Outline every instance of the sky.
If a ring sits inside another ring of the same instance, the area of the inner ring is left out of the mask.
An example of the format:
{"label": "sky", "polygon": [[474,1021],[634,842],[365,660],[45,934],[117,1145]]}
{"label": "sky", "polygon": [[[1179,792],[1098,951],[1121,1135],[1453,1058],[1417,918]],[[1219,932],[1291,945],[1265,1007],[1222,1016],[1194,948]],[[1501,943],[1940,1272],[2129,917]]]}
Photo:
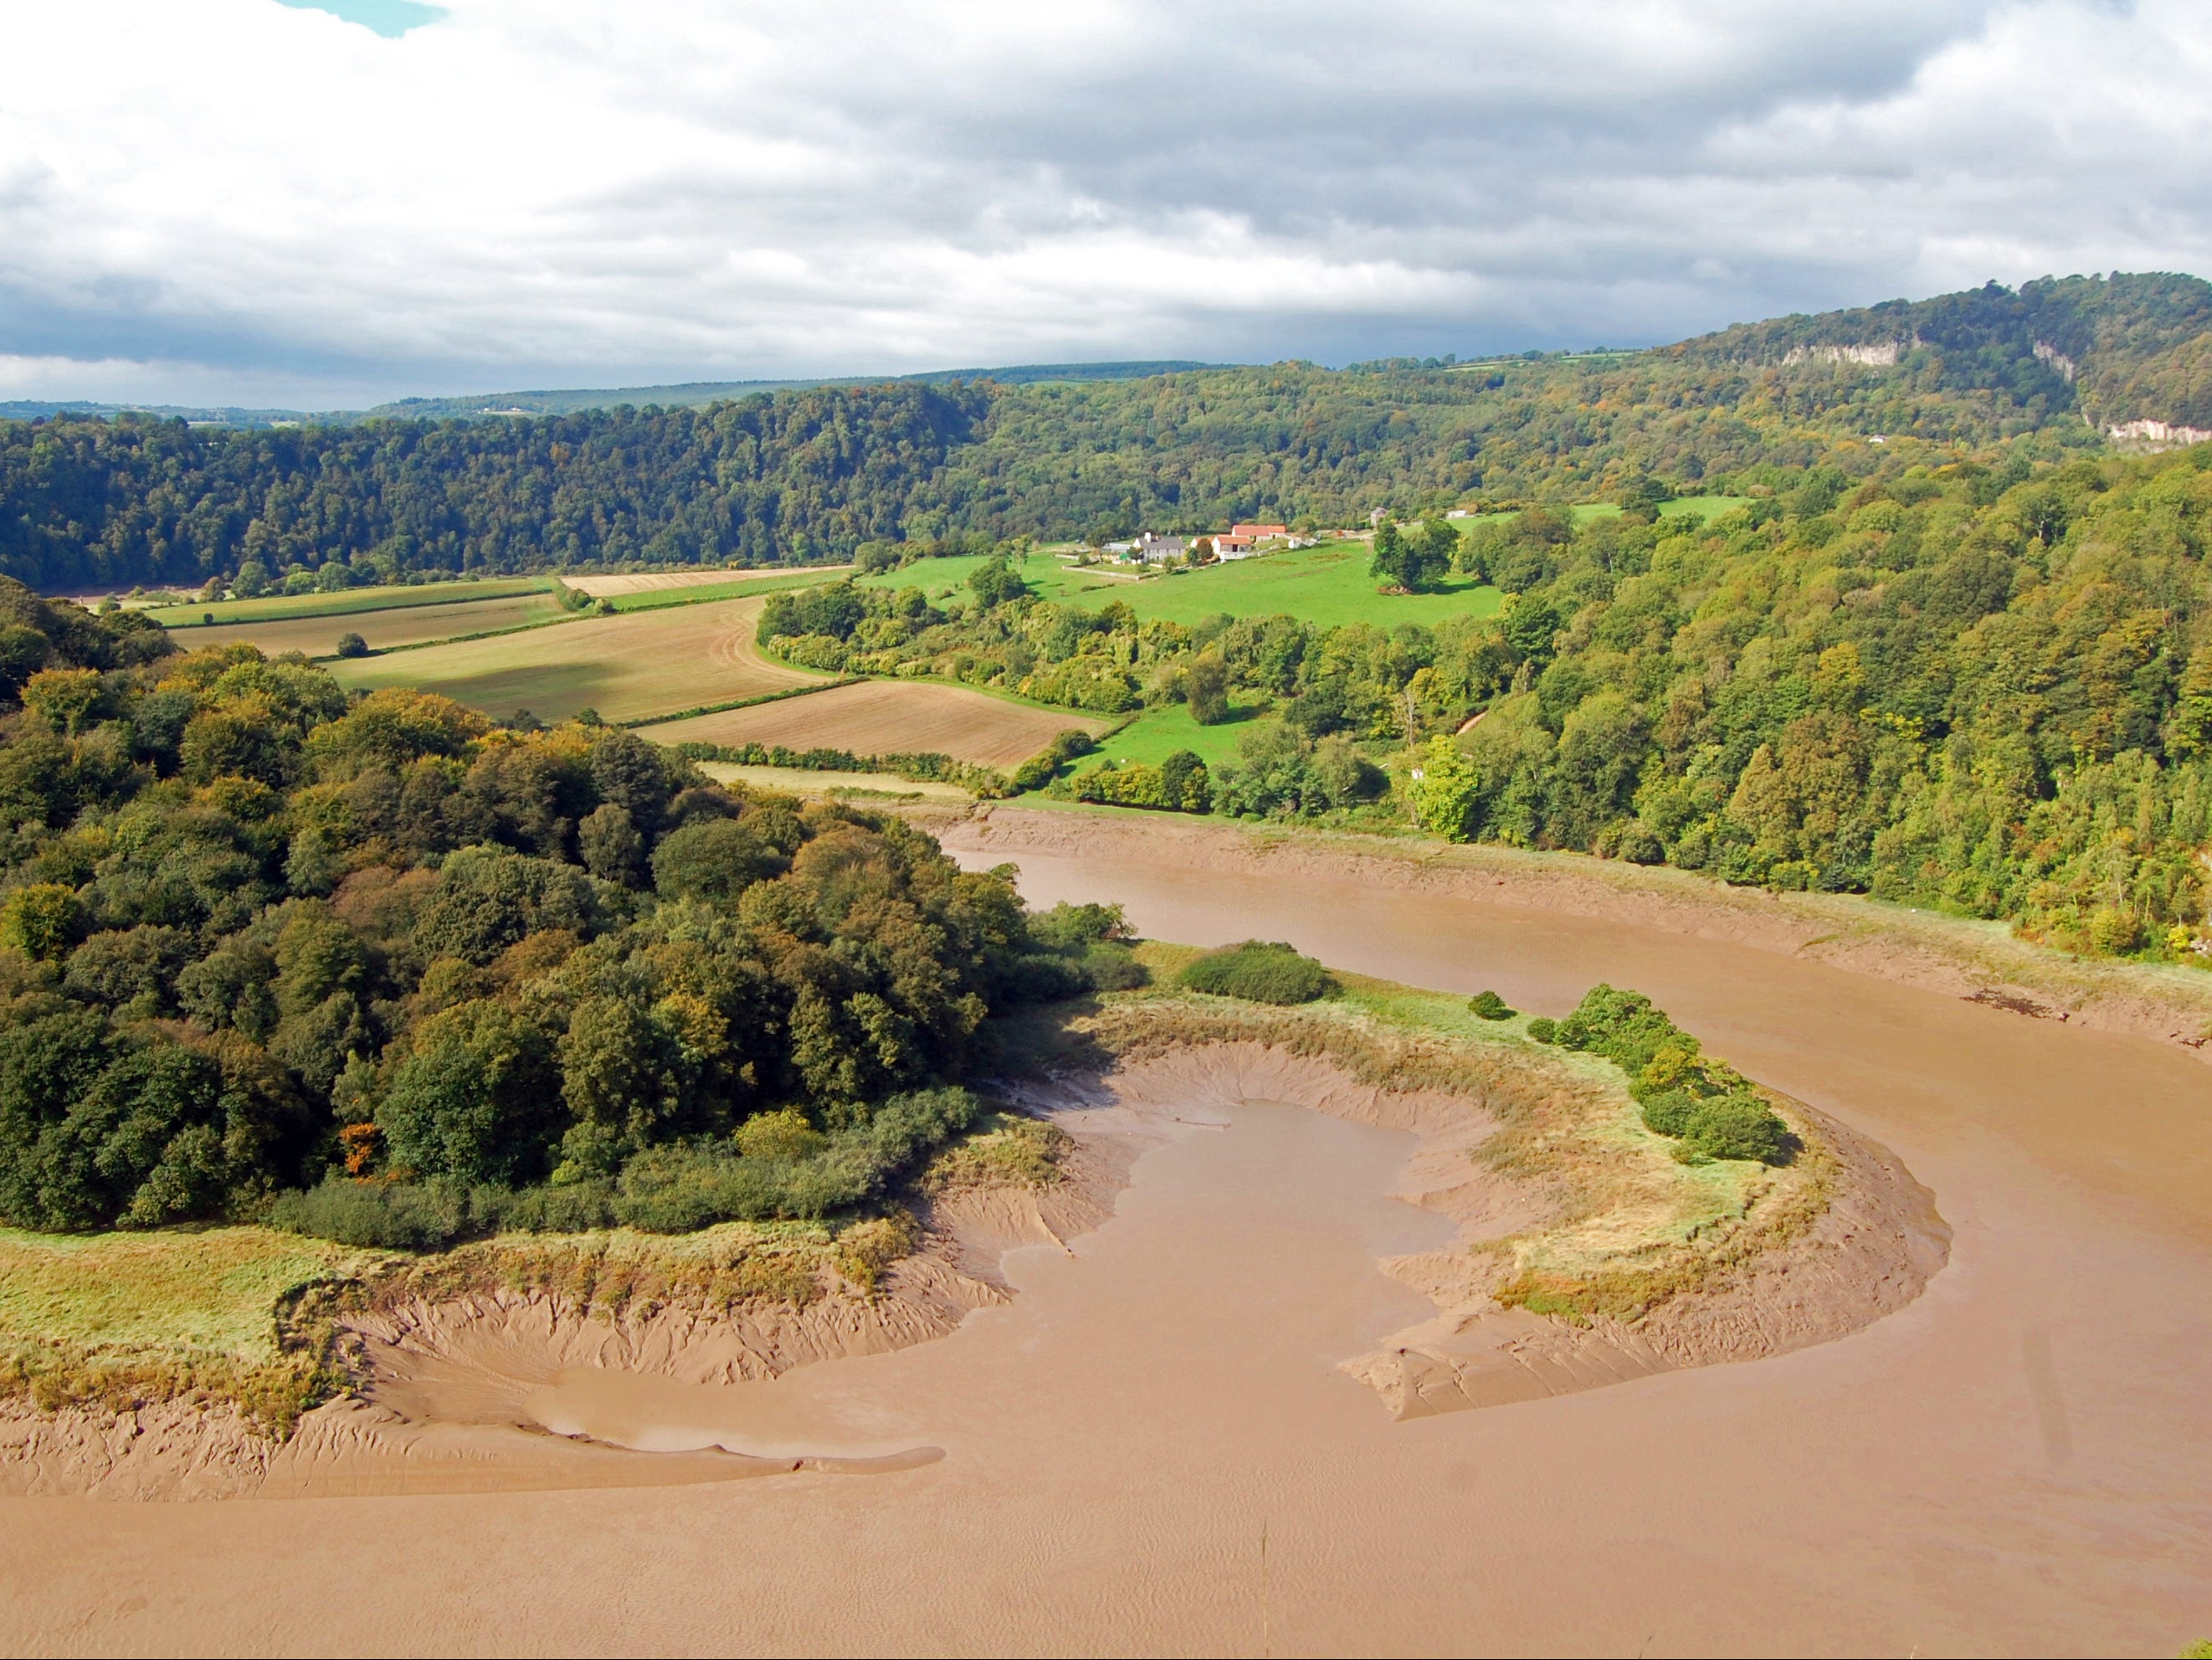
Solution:
{"label": "sky", "polygon": [[1757,318],[2077,271],[2212,269],[2212,11],[2202,0],[0,0],[0,396],[352,409],[398,396],[1138,358],[1255,362],[1655,344]]}

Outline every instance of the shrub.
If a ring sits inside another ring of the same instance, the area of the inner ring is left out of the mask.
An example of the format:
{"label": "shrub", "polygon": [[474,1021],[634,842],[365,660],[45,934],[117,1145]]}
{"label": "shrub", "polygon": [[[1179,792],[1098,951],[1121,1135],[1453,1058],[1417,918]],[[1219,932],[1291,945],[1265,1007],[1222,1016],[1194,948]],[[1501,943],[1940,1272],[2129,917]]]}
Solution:
{"label": "shrub", "polygon": [[1775,1166],[1788,1163],[1798,1145],[1782,1121],[1753,1094],[1740,1092],[1700,1100],[1692,1107],[1681,1140],[1709,1158],[1755,1160]]}
{"label": "shrub", "polygon": [[1527,1029],[1528,1036],[1538,1043],[1551,1044],[1557,1041],[1558,1023],[1547,1017],[1536,1017],[1530,1020]]}
{"label": "shrub", "polygon": [[1137,763],[1123,767],[1109,760],[1060,786],[1056,791],[1076,800],[1103,804],[1195,812],[1207,812],[1212,807],[1211,781],[1204,762],[1192,751],[1180,751],[1169,755],[1158,768]]}
{"label": "shrub", "polygon": [[362,635],[356,632],[348,632],[340,636],[336,644],[336,655],[342,659],[356,659],[365,658],[370,654],[369,648]]}
{"label": "shrub", "polygon": [[471,1230],[471,1209],[468,1191],[453,1183],[361,1182],[333,1175],[312,1189],[281,1194],[269,1210],[268,1221],[275,1228],[358,1247],[421,1252],[443,1249]]}
{"label": "shrub", "polygon": [[1469,1007],[1474,1013],[1485,1020],[1499,1021],[1512,1018],[1516,1012],[1494,990],[1486,990],[1470,1000]]}
{"label": "shrub", "polygon": [[1060,768],[1070,760],[1091,751],[1097,745],[1088,733],[1080,728],[1067,728],[1056,734],[1045,749],[1020,764],[1012,776],[1011,784],[1017,793],[1041,788],[1055,776]]}
{"label": "shrub", "polygon": [[1327,996],[1338,988],[1335,982],[1321,963],[1300,954],[1287,943],[1249,941],[1206,954],[1187,966],[1179,976],[1180,984],[1201,992],[1278,1005],[1301,1004]]}

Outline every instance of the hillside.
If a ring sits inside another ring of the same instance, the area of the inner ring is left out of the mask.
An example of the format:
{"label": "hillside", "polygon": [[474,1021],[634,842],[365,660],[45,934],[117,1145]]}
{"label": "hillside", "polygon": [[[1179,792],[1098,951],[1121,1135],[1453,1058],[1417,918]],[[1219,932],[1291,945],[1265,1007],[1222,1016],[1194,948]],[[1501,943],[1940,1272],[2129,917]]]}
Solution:
{"label": "hillside", "polygon": [[0,570],[39,588],[199,583],[257,562],[267,574],[368,581],[419,570],[495,572],[631,561],[686,563],[819,562],[875,539],[975,547],[1007,537],[1123,533],[1143,525],[1195,530],[1253,515],[1316,526],[1360,521],[1378,505],[1411,513],[1462,501],[1589,500],[1615,494],[1643,475],[1719,494],[1826,464],[1861,477],[2008,447],[2039,461],[2106,446],[2113,426],[2212,424],[2212,285],[2184,276],[2058,279],[1748,326],[1650,352],[1328,370],[1300,362],[1078,380],[1071,366],[1042,366],[1030,380],[919,380],[763,392],[696,407],[620,407],[498,421],[394,419],[246,431],[128,417],[0,423]]}

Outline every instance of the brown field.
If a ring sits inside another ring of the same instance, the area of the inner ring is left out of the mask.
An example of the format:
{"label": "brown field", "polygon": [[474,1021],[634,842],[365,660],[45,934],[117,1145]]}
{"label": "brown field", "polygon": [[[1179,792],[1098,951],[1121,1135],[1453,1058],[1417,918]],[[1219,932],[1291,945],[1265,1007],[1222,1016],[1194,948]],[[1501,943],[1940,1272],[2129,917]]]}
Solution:
{"label": "brown field", "polygon": [[1113,724],[1098,717],[1023,706],[962,687],[928,682],[884,680],[860,683],[793,700],[688,719],[641,730],[641,734],[659,742],[761,743],[801,750],[819,747],[847,750],[855,754],[942,753],[961,761],[997,767],[1013,767],[1038,751],[1059,732],[1074,727],[1100,736]]}
{"label": "brown field", "polygon": [[845,565],[822,567],[702,569],[597,576],[572,576],[562,579],[567,586],[594,598],[614,597],[640,593],[818,573],[826,575],[851,569]]}
{"label": "brown field", "polygon": [[501,717],[525,708],[545,721],[563,720],[589,707],[610,721],[631,720],[824,682],[829,678],[770,662],[756,648],[753,631],[764,600],[756,598],[705,603],[582,621],[483,640],[458,642],[378,658],[337,661],[331,670],[344,684],[370,688],[399,685],[434,691]]}
{"label": "brown field", "polygon": [[500,599],[260,623],[192,626],[174,632],[179,648],[193,650],[237,641],[252,642],[270,657],[295,650],[314,658],[333,656],[341,635],[357,632],[374,651],[523,627],[561,617],[561,609],[552,594],[535,593]]}

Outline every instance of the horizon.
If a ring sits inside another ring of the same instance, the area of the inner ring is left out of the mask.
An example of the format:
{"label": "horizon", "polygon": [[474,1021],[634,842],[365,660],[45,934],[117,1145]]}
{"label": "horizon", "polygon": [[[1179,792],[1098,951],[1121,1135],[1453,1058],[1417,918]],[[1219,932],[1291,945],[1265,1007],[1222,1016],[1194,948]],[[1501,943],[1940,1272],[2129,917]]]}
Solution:
{"label": "horizon", "polygon": [[586,0],[90,0],[27,15],[0,81],[0,399],[351,412],[399,399],[725,381],[896,378],[969,364],[1370,360],[1662,344],[1743,322],[2079,270],[2212,271],[2212,220],[2194,156],[2212,110],[2197,65],[2212,54],[2212,18],[2169,0],[2116,9],[2078,0],[1968,0],[1747,11],[1721,0],[1598,1],[1554,13],[1399,5],[1356,18],[1304,3],[1249,18],[1236,5],[1097,4],[989,18],[948,0],[895,13],[843,2],[782,17],[673,0],[610,17]]}

